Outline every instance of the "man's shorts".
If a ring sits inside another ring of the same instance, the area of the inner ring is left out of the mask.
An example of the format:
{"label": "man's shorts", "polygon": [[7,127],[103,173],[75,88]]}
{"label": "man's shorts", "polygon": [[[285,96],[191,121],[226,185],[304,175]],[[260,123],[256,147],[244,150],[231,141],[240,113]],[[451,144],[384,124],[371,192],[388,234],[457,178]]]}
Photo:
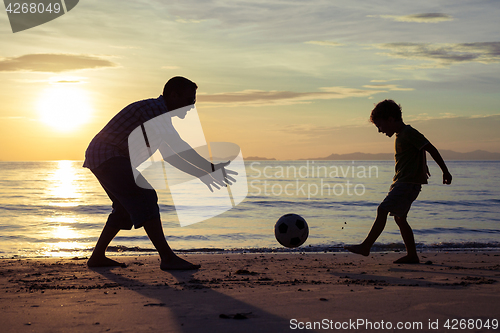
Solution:
{"label": "man's shorts", "polygon": [[383,201],[378,207],[388,211],[389,211],[391,216],[396,216],[401,218],[406,217],[414,200],[417,198],[421,190],[421,184],[407,183],[399,183],[397,182],[392,184],[388,193],[386,197]]}
{"label": "man's shorts", "polygon": [[112,212],[108,217],[106,224],[115,228],[129,230],[134,226],[136,229],[142,227],[145,222],[151,219],[160,217],[160,213],[158,203],[158,198],[155,190],[138,187],[135,181],[130,161],[127,157],[116,157],[106,161],[95,169],[91,170],[97,178],[108,195],[112,202]]}

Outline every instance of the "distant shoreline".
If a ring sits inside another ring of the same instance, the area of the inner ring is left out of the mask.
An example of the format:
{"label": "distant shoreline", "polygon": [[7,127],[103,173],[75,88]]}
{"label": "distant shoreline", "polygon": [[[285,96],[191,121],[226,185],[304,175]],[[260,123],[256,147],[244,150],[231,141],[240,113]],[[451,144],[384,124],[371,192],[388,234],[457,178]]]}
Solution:
{"label": "distant shoreline", "polygon": [[[355,152],[355,153],[343,154],[332,154],[325,157],[301,158],[295,160],[300,161],[308,160],[321,161],[394,161],[394,153],[376,153],[378,154]],[[449,150],[441,150],[440,152],[444,160],[451,161],[500,161],[500,153],[491,152],[480,150],[470,152],[462,153]],[[244,159],[248,161],[267,161],[278,160],[274,158],[254,157],[252,156]]]}
{"label": "distant shoreline", "polygon": [[[245,161],[315,161],[394,161],[394,153],[370,153],[354,152],[356,153],[340,154],[332,154],[322,157],[301,158],[293,159],[278,159],[273,157],[251,156],[243,156]],[[477,150],[469,152],[462,153],[449,150],[440,150],[441,155],[445,161],[500,161],[500,153],[481,150]],[[63,161],[66,159],[56,160],[0,160],[0,162],[56,162]],[[213,160],[227,160],[228,158],[213,157]],[[83,163],[83,160],[67,160],[70,161],[79,162]],[[427,160],[432,160],[429,155]]]}

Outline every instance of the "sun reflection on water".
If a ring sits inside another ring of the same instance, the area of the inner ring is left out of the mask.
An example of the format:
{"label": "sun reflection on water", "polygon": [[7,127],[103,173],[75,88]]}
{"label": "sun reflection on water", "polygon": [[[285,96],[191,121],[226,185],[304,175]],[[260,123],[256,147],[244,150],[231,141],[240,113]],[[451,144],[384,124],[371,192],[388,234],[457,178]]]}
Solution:
{"label": "sun reflection on water", "polygon": [[75,207],[80,205],[82,199],[82,195],[79,172],[75,166],[78,162],[63,160],[57,162],[53,172],[49,175],[48,180],[50,186],[48,189],[48,205],[63,209],[62,211],[58,210],[51,216],[46,219],[47,227],[46,232],[46,237],[54,241],[45,243],[46,246],[39,250],[39,254],[43,256],[56,257],[79,256],[84,255],[84,251],[89,245],[80,241],[84,234],[75,227],[80,221],[74,216],[74,212],[63,210],[68,207]]}
{"label": "sun reflection on water", "polygon": [[71,217],[53,217],[48,220],[54,224],[51,228],[50,233],[52,237],[63,239],[69,239],[76,238],[80,235],[75,229],[68,224],[76,223],[75,219]]}
{"label": "sun reflection on water", "polygon": [[78,206],[78,202],[81,198],[81,194],[78,190],[78,176],[72,161],[63,160],[58,162],[56,171],[50,176],[49,182],[54,186],[50,189],[51,205],[62,207],[73,207]]}
{"label": "sun reflection on water", "polygon": [[81,242],[80,239],[83,235],[73,226],[78,222],[75,217],[63,216],[52,216],[47,219],[48,227],[46,231],[46,237],[53,240],[53,242],[46,242],[47,246],[40,250],[40,254],[44,256],[60,257],[61,256],[77,256],[82,255],[82,251],[87,248],[87,244]]}

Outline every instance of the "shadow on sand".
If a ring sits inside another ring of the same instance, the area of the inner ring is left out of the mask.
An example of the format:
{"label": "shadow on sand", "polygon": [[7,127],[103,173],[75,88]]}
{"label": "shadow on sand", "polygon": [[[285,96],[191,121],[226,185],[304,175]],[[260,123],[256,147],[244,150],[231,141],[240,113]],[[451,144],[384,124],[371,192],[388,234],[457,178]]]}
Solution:
{"label": "shadow on sand", "polygon": [[[290,327],[290,319],[280,317],[212,288],[209,283],[197,282],[193,275],[196,271],[179,271],[163,272],[158,270],[158,281],[162,280],[161,275],[168,275],[176,281],[173,285],[164,283],[153,283],[129,276],[130,270],[113,268],[92,268],[91,270],[118,285],[123,289],[131,291],[147,298],[140,306],[156,310],[151,312],[151,318],[144,318],[145,322],[158,320],[157,315],[161,316],[161,320],[165,320],[165,326],[162,332],[215,332],[219,333],[250,332],[281,332],[288,331]],[[175,323],[171,322],[170,318],[174,318]]]}

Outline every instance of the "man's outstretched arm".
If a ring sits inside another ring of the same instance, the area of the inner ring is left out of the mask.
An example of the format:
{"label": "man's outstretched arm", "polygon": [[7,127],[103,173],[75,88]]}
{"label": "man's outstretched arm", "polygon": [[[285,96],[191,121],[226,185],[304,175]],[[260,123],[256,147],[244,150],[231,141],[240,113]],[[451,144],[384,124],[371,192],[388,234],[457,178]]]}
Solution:
{"label": "man's outstretched arm", "polygon": [[[160,151],[164,159],[168,162],[168,161],[172,155],[176,155],[193,166],[207,173],[213,172],[215,168],[211,162],[204,158],[197,152],[186,142],[182,139],[178,133],[172,128],[172,130],[167,132],[166,136],[164,137],[160,146]],[[185,172],[192,174],[186,170]],[[180,169],[184,171],[181,167]],[[176,158],[171,159],[175,160]]]}
{"label": "man's outstretched arm", "polygon": [[[160,147],[160,151],[164,157],[164,160],[173,166],[182,171],[198,178],[212,191],[212,186],[217,189],[233,182],[236,180],[227,174],[238,174],[232,171],[223,169],[229,164],[229,162],[223,163],[213,164],[205,159],[200,155],[186,143],[186,144],[189,149],[180,153],[176,153],[168,143],[163,142]],[[222,173],[219,175],[213,172],[222,168]],[[203,167],[198,167],[201,163]],[[203,169],[205,166],[208,170]],[[194,160],[197,165],[192,162]]]}

